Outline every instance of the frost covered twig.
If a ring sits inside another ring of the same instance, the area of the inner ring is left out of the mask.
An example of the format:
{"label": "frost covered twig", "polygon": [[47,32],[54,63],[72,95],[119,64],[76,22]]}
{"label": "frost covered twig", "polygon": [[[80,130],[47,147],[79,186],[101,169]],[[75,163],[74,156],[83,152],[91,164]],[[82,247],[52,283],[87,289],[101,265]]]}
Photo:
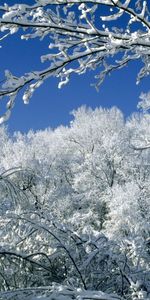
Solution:
{"label": "frost covered twig", "polygon": [[69,286],[66,286],[55,284],[52,285],[48,287],[31,288],[21,289],[19,289],[14,291],[2,292],[0,294],[1,299],[9,300],[15,297],[16,300],[22,299],[23,300],[32,300],[32,299],[37,300],[42,297],[43,300],[50,300],[57,299],[55,300],[64,299],[70,300],[72,299],[79,300],[77,299],[84,300],[123,300],[123,298],[122,298],[117,295],[113,294],[109,294],[99,291],[87,291],[79,289],[76,289]]}
{"label": "frost covered twig", "polygon": [[[97,89],[105,78],[105,76],[113,71],[125,66],[131,61],[136,60],[142,60],[143,66],[137,77],[137,83],[146,76],[150,75],[150,24],[149,1],[137,1],[132,6],[130,0],[123,1],[109,0],[106,1],[102,0],[79,1],[57,0],[52,1],[48,0],[38,0],[32,5],[28,5],[23,3],[10,6],[8,5],[0,6],[1,15],[0,22],[1,39],[5,39],[8,35],[12,35],[19,32],[22,39],[29,39],[38,38],[41,40],[48,36],[50,37],[49,53],[40,57],[42,62],[48,61],[50,67],[41,71],[33,71],[18,78],[7,71],[5,73],[5,82],[1,84],[0,93],[0,98],[8,97],[6,112],[0,119],[1,123],[9,118],[11,111],[13,107],[18,93],[23,89],[23,97],[24,103],[28,103],[34,92],[47,78],[54,76],[59,78],[59,88],[68,83],[72,73],[83,74],[89,69],[98,71],[96,77],[97,81],[95,85]],[[119,20],[126,14],[126,21],[123,22],[122,28],[119,28]],[[105,17],[101,12],[101,5],[105,10]]]}

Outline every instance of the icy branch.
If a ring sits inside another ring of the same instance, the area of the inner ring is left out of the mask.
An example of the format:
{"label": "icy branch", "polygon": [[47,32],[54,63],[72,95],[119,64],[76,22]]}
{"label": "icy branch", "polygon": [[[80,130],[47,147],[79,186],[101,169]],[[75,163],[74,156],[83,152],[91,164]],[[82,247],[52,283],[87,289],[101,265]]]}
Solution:
{"label": "icy branch", "polygon": [[[56,0],[51,1],[47,0],[39,0],[32,5],[28,5],[23,3],[10,6],[8,5],[0,6],[1,17],[0,20],[0,27],[1,35],[0,40],[5,39],[10,35],[19,33],[21,38],[26,40],[37,38],[41,40],[48,36],[50,39],[49,51],[41,57],[41,62],[49,61],[49,68],[38,71],[30,71],[19,78],[13,75],[8,71],[5,72],[5,81],[1,84],[0,95],[1,99],[8,97],[6,112],[0,119],[1,123],[9,118],[10,114],[15,103],[15,100],[19,92],[23,89],[23,100],[26,105],[35,91],[46,79],[52,76],[59,78],[58,88],[60,88],[69,82],[72,73],[81,74],[85,73],[88,69],[97,71],[95,87],[98,88],[103,81],[106,75],[124,66],[134,60],[141,60],[143,65],[137,77],[137,83],[150,74],[150,24],[149,1],[136,1],[135,5],[130,6],[132,1],[128,0],[124,1],[108,0],[98,0],[82,1]],[[126,14],[126,20],[121,29],[118,24],[120,18],[124,17]],[[101,16],[101,6],[105,6],[106,16]],[[118,62],[118,53],[120,58]]]}

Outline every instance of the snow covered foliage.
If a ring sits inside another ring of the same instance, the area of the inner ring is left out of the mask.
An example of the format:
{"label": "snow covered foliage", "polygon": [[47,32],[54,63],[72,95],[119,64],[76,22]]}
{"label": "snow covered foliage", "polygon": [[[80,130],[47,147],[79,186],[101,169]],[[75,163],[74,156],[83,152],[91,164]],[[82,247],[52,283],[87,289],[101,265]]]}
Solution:
{"label": "snow covered foliage", "polygon": [[[118,109],[114,108],[107,110],[101,108],[93,110],[83,107],[73,112],[74,118],[69,127],[60,127],[54,130],[49,129],[35,133],[31,131],[27,134],[16,133],[13,137],[9,137],[5,128],[0,128],[1,155],[0,166],[0,193],[1,197],[0,214],[0,299],[27,299],[33,300],[44,299],[69,300],[73,299],[118,300],[125,299],[129,300],[140,299],[148,300],[150,296],[150,207],[149,203],[150,191],[150,148],[142,150],[141,142],[146,144],[150,129],[149,115],[143,114],[134,115],[125,122],[122,114]],[[140,152],[137,147],[141,148]]]}
{"label": "snow covered foliage", "polygon": [[88,291],[80,289],[76,289],[71,287],[54,284],[53,285],[48,287],[34,288],[29,288],[20,290],[4,292],[0,293],[1,298],[0,299],[11,300],[41,300],[73,300],[71,299],[78,300],[84,300],[88,299],[93,300],[122,300],[122,298],[114,294],[107,294],[100,291]]}
{"label": "snow covered foliage", "polygon": [[5,81],[1,82],[0,97],[3,98],[7,97],[8,101],[5,114],[1,117],[0,122],[7,120],[13,107],[17,95],[23,88],[23,99],[24,103],[28,103],[34,92],[46,79],[52,76],[58,77],[59,81],[58,87],[60,88],[68,82],[72,73],[82,74],[89,70],[96,70],[96,80],[95,87],[98,89],[100,85],[108,74],[117,69],[122,68],[131,61],[138,60],[142,61],[142,66],[137,76],[137,83],[146,76],[150,75],[150,1],[136,0],[137,1],[125,0],[118,1],[114,0],[83,0],[82,3],[78,0],[37,0],[32,4],[24,4],[22,0],[17,4],[10,6],[6,4],[0,6],[0,28],[1,36],[0,40],[4,39],[11,35],[18,33],[22,39],[27,40],[37,38],[41,40],[49,36],[49,52],[41,56],[41,60],[44,64],[45,61],[49,62],[49,66],[40,71],[34,70],[30,71],[19,78],[12,74],[7,69],[5,72]]}

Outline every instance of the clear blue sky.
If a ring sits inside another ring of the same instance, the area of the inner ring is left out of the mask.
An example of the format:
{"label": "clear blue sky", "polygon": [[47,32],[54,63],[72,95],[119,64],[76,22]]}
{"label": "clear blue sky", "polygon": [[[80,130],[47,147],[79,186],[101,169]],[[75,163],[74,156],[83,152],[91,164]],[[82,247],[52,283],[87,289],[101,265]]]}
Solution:
{"label": "clear blue sky", "polygon": [[[136,86],[136,75],[140,67],[137,62],[131,64],[123,69],[112,73],[110,77],[107,78],[100,88],[99,94],[93,87],[89,85],[95,81],[92,71],[80,76],[74,75],[70,81],[69,84],[60,90],[57,87],[58,79],[51,78],[47,80],[45,84],[40,87],[35,93],[31,100],[29,105],[24,105],[20,93],[19,95],[11,117],[7,123],[10,132],[17,131],[27,132],[30,129],[38,130],[48,127],[56,127],[62,124],[67,125],[71,119],[70,112],[82,105],[86,105],[94,108],[100,106],[105,107],[118,106],[124,113],[126,117],[136,110],[137,103],[141,92],[147,92],[149,89],[149,78],[145,79],[140,85]],[[2,48],[0,48],[0,79],[4,77],[3,73],[5,69],[9,69],[15,76],[23,75],[24,72],[28,72],[32,70],[38,70],[44,66],[40,61],[40,56],[44,54],[48,53],[48,39],[41,41],[37,39],[26,41],[22,40],[16,35],[12,35],[11,37],[1,42]],[[1,2],[11,3],[12,4],[16,2],[23,3],[24,1],[6,0]],[[25,1],[28,3],[31,1]]]}

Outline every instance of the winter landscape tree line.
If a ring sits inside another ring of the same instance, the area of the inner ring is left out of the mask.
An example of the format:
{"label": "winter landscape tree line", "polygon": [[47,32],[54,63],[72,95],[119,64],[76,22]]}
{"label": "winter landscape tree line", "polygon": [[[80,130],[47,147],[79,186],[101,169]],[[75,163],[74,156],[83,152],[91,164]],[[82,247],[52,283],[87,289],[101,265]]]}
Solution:
{"label": "winter landscape tree line", "polygon": [[[1,221],[0,276],[0,283],[2,299],[26,299],[32,299],[34,293],[48,294],[50,299],[149,299],[150,291],[150,242],[149,235],[150,213],[149,199],[150,195],[150,149],[139,151],[135,147],[149,138],[150,126],[149,114],[134,115],[125,122],[122,113],[116,108],[106,110],[101,108],[94,110],[83,107],[74,112],[74,118],[69,127],[60,127],[54,130],[48,129],[41,131],[26,134],[16,133],[13,137],[9,137],[5,128],[1,126],[1,155],[0,169],[1,173],[0,188],[1,199],[0,214]],[[21,290],[14,296],[8,290],[25,289],[21,297]],[[49,286],[55,282],[54,293],[50,296]],[[71,298],[73,293],[77,294],[76,298]],[[93,296],[87,293],[94,290]],[[59,290],[61,295],[55,297]]]}
{"label": "winter landscape tree line", "polygon": [[[139,108],[143,109],[145,113],[134,114],[126,121],[118,108],[106,109],[98,108],[94,110],[83,107],[73,112],[74,119],[68,127],[62,127],[24,134],[19,133],[9,136],[6,127],[0,127],[0,200],[0,299],[29,300],[72,300],[122,300],[150,299],[150,207],[149,203],[150,191],[150,118],[148,112],[150,100],[150,94],[142,94]],[[10,6],[6,4],[0,6],[0,23],[1,41],[9,36],[17,33],[24,39],[37,38],[41,39],[50,36],[49,53],[41,57],[42,62],[49,61],[49,67],[41,71],[33,70],[19,78],[6,69],[5,79],[1,81],[0,96],[1,100],[7,100],[6,113],[0,117],[1,124],[9,118],[19,92],[22,91],[24,103],[28,103],[34,92],[51,75],[59,78],[59,89],[68,82],[72,73],[81,74],[89,70],[97,71],[95,87],[98,89],[105,77],[113,71],[123,67],[133,60],[140,60],[143,65],[137,76],[137,83],[150,73],[150,40],[149,1],[87,0],[83,1],[55,0],[37,0],[31,4],[21,3]]]}

